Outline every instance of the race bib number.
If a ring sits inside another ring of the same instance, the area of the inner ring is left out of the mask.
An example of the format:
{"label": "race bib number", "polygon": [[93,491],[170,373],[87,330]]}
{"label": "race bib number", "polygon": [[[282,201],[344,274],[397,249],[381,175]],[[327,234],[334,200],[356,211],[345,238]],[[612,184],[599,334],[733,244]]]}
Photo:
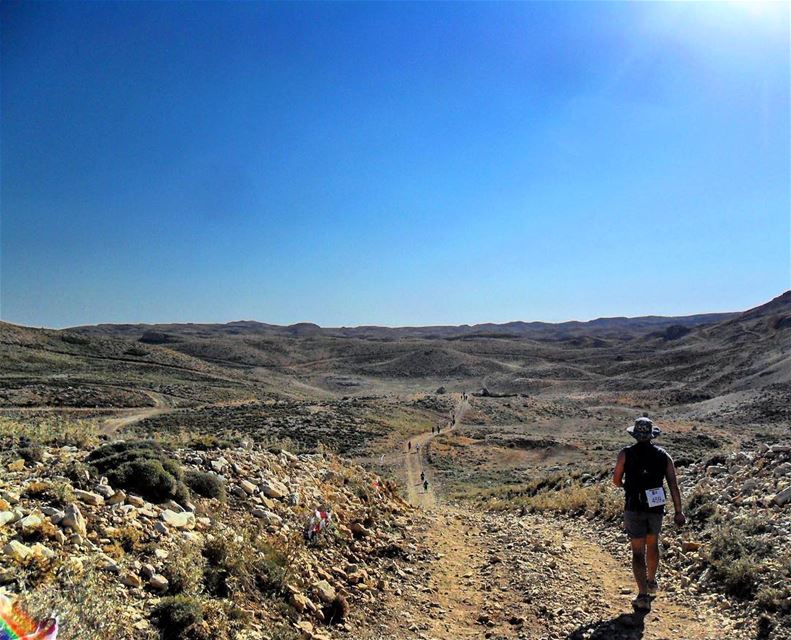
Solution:
{"label": "race bib number", "polygon": [[648,505],[650,508],[662,506],[666,503],[666,499],[664,489],[661,487],[653,489],[647,489],[645,492],[647,499]]}

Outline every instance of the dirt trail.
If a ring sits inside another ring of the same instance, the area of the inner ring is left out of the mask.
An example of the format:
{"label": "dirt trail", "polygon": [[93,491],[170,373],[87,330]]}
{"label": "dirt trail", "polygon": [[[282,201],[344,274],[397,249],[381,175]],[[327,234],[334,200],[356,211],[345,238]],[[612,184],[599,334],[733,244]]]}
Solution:
{"label": "dirt trail", "polygon": [[[433,558],[422,570],[428,584],[412,593],[405,593],[393,604],[399,611],[398,618],[382,638],[418,638],[436,640],[458,638],[515,638],[538,640],[720,640],[742,637],[736,630],[734,622],[710,600],[682,591],[670,576],[660,576],[668,590],[660,595],[647,617],[632,611],[633,582],[625,551],[617,558],[585,523],[534,515],[519,517],[509,513],[473,513],[437,499],[433,472],[425,457],[425,448],[435,434],[425,433],[411,439],[411,453],[405,443],[404,470],[409,501],[420,509],[425,519],[422,533]],[[461,396],[445,429],[454,429],[469,406]],[[431,483],[425,492],[419,480],[422,469]]]}
{"label": "dirt trail", "polygon": [[105,434],[110,434],[150,417],[156,416],[171,410],[171,406],[165,397],[161,394],[149,391],[142,391],[153,400],[155,404],[153,407],[137,408],[124,410],[122,415],[106,419],[103,423],[102,430]]}
{"label": "dirt trail", "polygon": [[[404,446],[406,454],[405,462],[407,498],[410,503],[416,506],[424,508],[430,508],[436,505],[436,497],[434,489],[435,479],[431,467],[427,463],[426,456],[428,443],[438,434],[431,432],[426,432],[410,439]],[[469,407],[466,399],[460,397],[449,417],[447,423],[439,426],[443,433],[453,430],[459,423],[464,413]],[[424,489],[423,482],[420,475],[422,471],[429,482],[428,488]]]}

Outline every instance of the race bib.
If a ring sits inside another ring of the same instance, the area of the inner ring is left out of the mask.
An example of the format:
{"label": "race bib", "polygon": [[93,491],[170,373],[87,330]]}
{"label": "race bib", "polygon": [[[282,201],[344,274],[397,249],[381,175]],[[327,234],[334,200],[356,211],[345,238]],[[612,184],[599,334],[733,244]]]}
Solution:
{"label": "race bib", "polygon": [[664,489],[661,487],[653,489],[647,489],[645,492],[648,504],[650,508],[662,506],[666,503],[666,499]]}

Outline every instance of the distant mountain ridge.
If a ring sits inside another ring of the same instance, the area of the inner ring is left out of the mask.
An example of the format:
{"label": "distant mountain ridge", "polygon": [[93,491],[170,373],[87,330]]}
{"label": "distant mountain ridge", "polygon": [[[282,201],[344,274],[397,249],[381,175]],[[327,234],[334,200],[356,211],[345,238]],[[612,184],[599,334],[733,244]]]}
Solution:
{"label": "distant mountain ridge", "polygon": [[314,323],[304,322],[288,325],[277,325],[251,320],[234,321],[222,324],[175,323],[167,324],[102,324],[71,327],[69,331],[95,335],[108,335],[154,343],[164,343],[182,338],[207,338],[215,336],[245,336],[257,335],[305,337],[312,336],[381,339],[416,338],[521,337],[539,340],[546,339],[552,340],[586,336],[593,336],[614,338],[621,337],[628,338],[673,326],[690,328],[722,322],[739,316],[739,312],[698,314],[683,316],[605,317],[587,321],[568,321],[559,323],[515,321],[504,323],[483,323],[472,325],[451,325],[391,327],[364,325],[353,327],[322,327]]}
{"label": "distant mountain ridge", "polygon": [[[381,393],[392,388],[418,390],[456,383],[463,388],[485,387],[496,392],[519,393],[596,391],[682,392],[691,397],[765,389],[787,389],[791,400],[791,294],[791,290],[764,304],[740,313],[703,314],[679,317],[601,318],[586,322],[533,322],[487,323],[472,325],[392,328],[371,326],[326,328],[308,322],[282,326],[247,320],[220,324],[107,324],[59,330],[37,329],[0,323],[0,405],[79,401],[87,404],[129,402],[129,394],[136,394],[137,402],[150,402],[153,393],[175,405],[287,395],[305,397],[318,394]],[[72,387],[88,391],[74,400]]]}

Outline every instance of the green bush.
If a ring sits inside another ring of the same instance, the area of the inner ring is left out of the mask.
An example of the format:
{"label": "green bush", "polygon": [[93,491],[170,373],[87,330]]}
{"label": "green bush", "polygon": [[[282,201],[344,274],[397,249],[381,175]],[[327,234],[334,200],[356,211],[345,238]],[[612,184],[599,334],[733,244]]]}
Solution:
{"label": "green bush", "polygon": [[203,607],[197,599],[182,595],[171,597],[163,598],[153,612],[163,640],[186,640],[191,638],[190,628],[200,623],[203,619]]}
{"label": "green bush", "polygon": [[185,483],[191,491],[206,498],[216,498],[221,500],[225,500],[225,483],[221,478],[213,474],[197,471],[187,471],[185,475]]}
{"label": "green bush", "polygon": [[265,590],[274,590],[279,588],[284,583],[288,567],[288,557],[286,552],[281,548],[277,547],[263,541],[259,546],[260,560],[257,567],[257,577],[260,587]]}
{"label": "green bush", "polygon": [[106,444],[89,453],[88,460],[95,468],[99,474],[106,475],[112,485],[137,493],[154,502],[160,502],[172,499],[182,503],[189,500],[189,491],[184,483],[184,472],[179,463],[169,457],[159,444],[151,441],[134,441]]}

